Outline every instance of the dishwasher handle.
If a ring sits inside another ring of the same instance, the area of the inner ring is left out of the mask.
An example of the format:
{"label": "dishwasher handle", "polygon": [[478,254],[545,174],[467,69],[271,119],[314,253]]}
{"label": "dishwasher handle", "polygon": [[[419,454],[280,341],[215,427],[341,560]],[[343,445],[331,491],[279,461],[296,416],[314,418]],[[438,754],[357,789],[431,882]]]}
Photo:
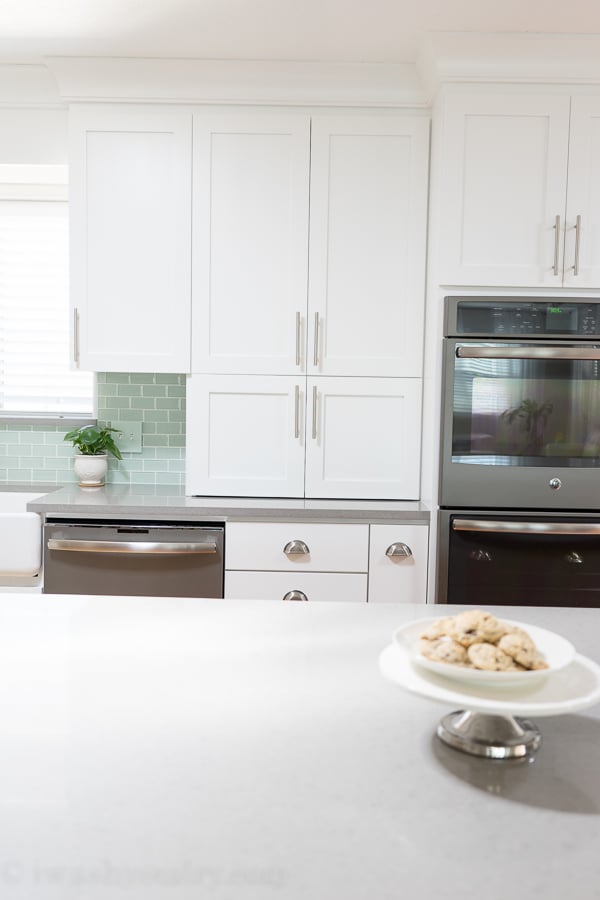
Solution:
{"label": "dishwasher handle", "polygon": [[100,541],[50,538],[47,542],[48,550],[79,552],[133,554],[179,555],[200,554],[217,554],[217,545],[214,541],[186,543],[182,542],[116,541]]}

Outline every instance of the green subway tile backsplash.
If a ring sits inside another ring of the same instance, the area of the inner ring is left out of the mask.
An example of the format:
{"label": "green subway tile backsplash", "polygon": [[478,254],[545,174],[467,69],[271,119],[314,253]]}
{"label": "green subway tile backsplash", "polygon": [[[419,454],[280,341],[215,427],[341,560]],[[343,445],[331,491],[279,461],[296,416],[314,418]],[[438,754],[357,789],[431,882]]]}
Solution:
{"label": "green subway tile backsplash", "polygon": [[[155,374],[97,373],[98,420],[119,427],[119,421],[142,421],[142,453],[125,453],[121,462],[109,456],[108,482],[122,484],[169,484],[183,487],[185,483],[185,376],[177,374]],[[74,448],[63,440],[64,435],[70,428],[66,426],[0,424],[0,482],[63,483],[75,482],[72,464]]]}

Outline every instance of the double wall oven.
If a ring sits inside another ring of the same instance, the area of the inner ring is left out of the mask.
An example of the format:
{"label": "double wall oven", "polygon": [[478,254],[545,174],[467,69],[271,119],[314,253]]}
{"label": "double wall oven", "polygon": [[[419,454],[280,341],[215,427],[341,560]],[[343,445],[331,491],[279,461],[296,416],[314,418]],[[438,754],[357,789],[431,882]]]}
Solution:
{"label": "double wall oven", "polygon": [[438,601],[454,604],[539,605],[600,607],[600,300],[588,298],[447,297],[445,303],[443,402],[441,450]]}

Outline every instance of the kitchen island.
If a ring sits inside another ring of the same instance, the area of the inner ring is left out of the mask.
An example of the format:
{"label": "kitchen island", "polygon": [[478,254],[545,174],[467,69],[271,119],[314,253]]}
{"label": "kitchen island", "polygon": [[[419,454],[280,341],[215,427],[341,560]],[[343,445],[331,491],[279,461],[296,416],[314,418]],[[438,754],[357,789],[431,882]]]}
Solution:
{"label": "kitchen island", "polygon": [[[386,604],[317,603],[7,594],[0,596],[0,694],[2,698],[2,790],[0,794],[0,894],[12,900],[131,898],[138,900],[269,900],[362,900],[462,898],[468,893],[491,900],[542,897],[546,900],[589,900],[600,896],[600,708],[536,721],[544,739],[534,761],[487,761],[451,749],[434,737],[436,724],[450,708],[406,692],[382,678],[377,660],[397,627],[421,616],[439,617],[444,607]],[[519,609],[505,607],[496,614],[549,628],[572,640],[578,652],[599,662],[597,610]]]}

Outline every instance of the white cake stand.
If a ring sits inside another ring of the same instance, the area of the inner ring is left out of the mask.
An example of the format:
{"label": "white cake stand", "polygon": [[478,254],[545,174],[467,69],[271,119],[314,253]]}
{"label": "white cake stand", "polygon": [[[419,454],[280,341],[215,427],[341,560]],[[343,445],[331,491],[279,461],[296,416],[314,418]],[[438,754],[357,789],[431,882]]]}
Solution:
{"label": "white cake stand", "polygon": [[528,718],[570,714],[600,703],[600,665],[577,653],[569,665],[529,687],[512,687],[490,688],[480,685],[469,685],[433,673],[416,664],[408,651],[396,643],[384,648],[379,658],[380,671],[385,678],[409,692],[455,707],[456,711],[444,716],[438,725],[436,733],[443,742],[463,752],[495,759],[523,758],[534,754],[541,742],[541,733]]}

